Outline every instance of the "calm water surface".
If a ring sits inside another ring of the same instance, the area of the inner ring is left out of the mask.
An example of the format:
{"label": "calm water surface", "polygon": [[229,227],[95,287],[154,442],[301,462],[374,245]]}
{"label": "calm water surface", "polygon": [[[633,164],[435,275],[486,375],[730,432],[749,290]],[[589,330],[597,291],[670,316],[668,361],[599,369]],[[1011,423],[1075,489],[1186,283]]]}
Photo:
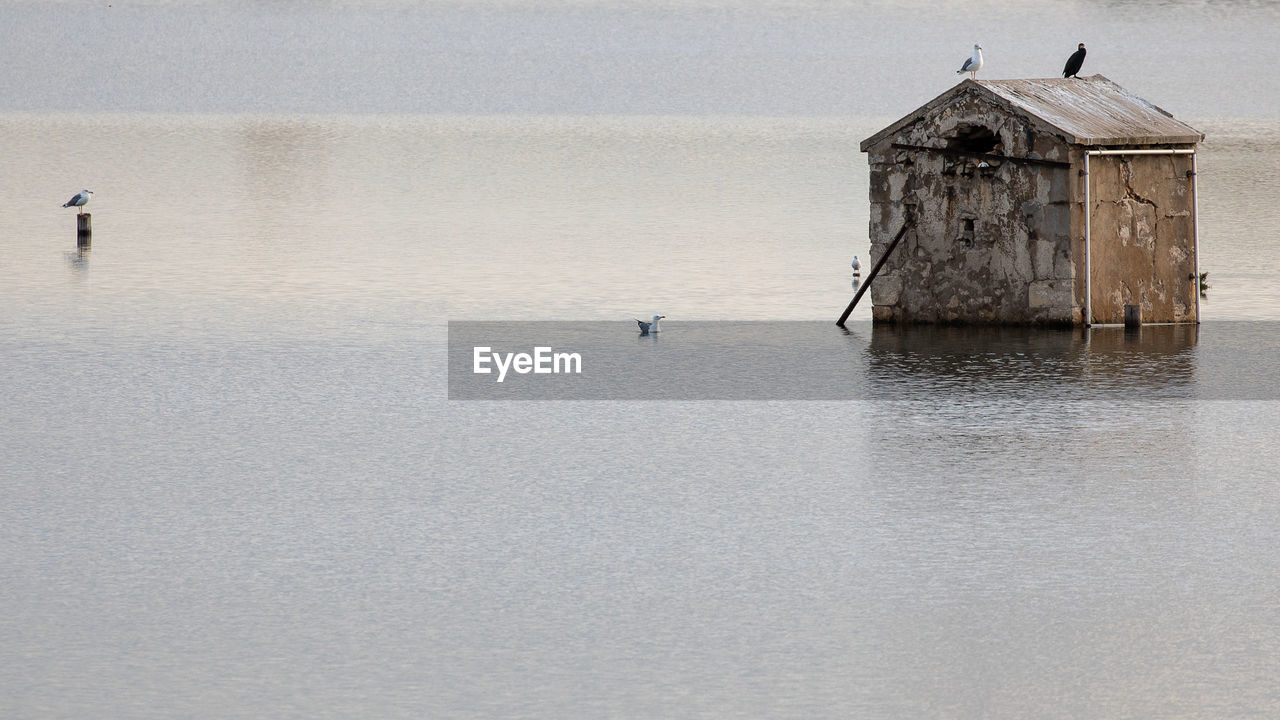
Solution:
{"label": "calm water surface", "polygon": [[[829,103],[819,75],[793,89],[787,117],[763,117],[719,80],[770,88],[749,70],[792,55],[794,32],[814,39],[808,59],[840,46],[830,77],[845,77],[858,53],[841,28],[903,23],[880,5],[770,6],[766,14],[675,4],[676,33],[632,5],[568,4],[544,13],[520,4],[358,4],[348,25],[320,7],[157,3],[105,24],[100,49],[134,60],[178,18],[209,31],[167,67],[208,60],[206,83],[177,94],[155,64],[127,64],[121,103],[83,95],[36,91],[49,67],[33,42],[0,118],[0,397],[0,716],[29,718],[172,717],[1270,717],[1280,712],[1280,499],[1276,370],[1280,125],[1267,103],[1249,108],[1216,72],[1246,57],[1258,83],[1272,82],[1271,7],[1085,3],[1063,6],[1075,29],[1100,16],[1116,34],[1152,13],[1163,27],[1205,34],[1192,51],[1226,58],[1181,84],[1136,62],[1110,63],[1100,42],[1095,68],[1170,108],[1209,135],[1200,155],[1203,267],[1211,273],[1204,323],[1192,338],[1093,336],[1011,333],[872,330],[865,306],[837,344],[857,371],[830,377],[866,388],[864,399],[798,402],[448,402],[447,320],[565,320],[626,322],[658,311],[680,321],[832,321],[850,297],[848,260],[866,256],[866,167],[856,143],[947,87],[954,77],[899,88],[856,74],[881,94],[864,105],[850,92]],[[513,66],[559,69],[589,45],[543,42],[572,20],[592,38],[621,33],[589,58],[680,60],[679,98],[710,98],[707,113],[643,102],[658,85],[583,84],[548,107],[479,81],[469,107],[459,79],[406,95],[383,75],[441,15],[506,32],[474,52],[495,68],[516,36]],[[348,93],[321,94],[321,70],[283,91],[263,65],[271,12],[300,23],[281,43],[339,48],[316,63],[356,67]],[[63,37],[46,3],[6,6],[6,38]],[[81,186],[93,189],[93,250],[76,253],[72,212],[57,207]],[[956,9],[902,52],[916,63],[938,34],[972,35]],[[706,58],[734,46],[754,62],[706,75]],[[1034,26],[1035,5],[1012,13],[1006,36]],[[1074,379],[1104,382],[1108,391],[1071,397]],[[1008,6],[989,4],[971,22],[988,27]],[[390,23],[410,36],[381,46],[373,39]]]}

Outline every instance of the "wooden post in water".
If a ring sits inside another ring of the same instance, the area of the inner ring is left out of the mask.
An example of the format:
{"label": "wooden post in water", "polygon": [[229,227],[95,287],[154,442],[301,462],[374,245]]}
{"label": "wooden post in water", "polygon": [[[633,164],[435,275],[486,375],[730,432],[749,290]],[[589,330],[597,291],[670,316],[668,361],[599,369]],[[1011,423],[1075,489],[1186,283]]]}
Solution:
{"label": "wooden post in water", "polygon": [[91,220],[91,214],[87,213],[81,213],[77,215],[77,247],[81,250],[88,250],[91,246],[92,235]]}
{"label": "wooden post in water", "polygon": [[1124,305],[1124,326],[1127,328],[1137,328],[1142,325],[1141,310],[1141,305]]}

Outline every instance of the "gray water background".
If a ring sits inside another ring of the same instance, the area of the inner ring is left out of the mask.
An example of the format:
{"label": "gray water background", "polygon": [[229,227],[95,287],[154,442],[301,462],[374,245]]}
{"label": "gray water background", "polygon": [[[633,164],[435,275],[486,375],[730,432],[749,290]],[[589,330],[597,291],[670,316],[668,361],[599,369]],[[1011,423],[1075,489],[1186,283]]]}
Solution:
{"label": "gray water background", "polygon": [[[0,715],[8,717],[1273,717],[1280,708],[1280,524],[1274,384],[1249,394],[1250,378],[1273,375],[1277,312],[1277,8],[1267,3],[664,4],[612,3],[35,3],[1,6],[0,317]],[[987,48],[986,78],[1053,75],[1078,40],[1090,44],[1086,71],[1103,73],[1207,132],[1200,158],[1203,262],[1211,285],[1196,343],[1108,358],[1128,368],[1112,394],[1063,398],[1081,362],[1045,362],[1025,334],[924,337],[871,328],[861,307],[844,345],[853,366],[879,357],[867,400],[736,402],[451,402],[446,399],[446,320],[618,320],[621,342],[634,343],[630,318],[664,312],[674,332],[682,321],[832,321],[848,300],[850,256],[866,257],[866,167],[856,143],[948,87],[972,41]],[[80,187],[95,189],[93,251],[76,253],[72,212],[56,207]],[[1206,367],[1239,381],[1229,397],[1194,393]]]}

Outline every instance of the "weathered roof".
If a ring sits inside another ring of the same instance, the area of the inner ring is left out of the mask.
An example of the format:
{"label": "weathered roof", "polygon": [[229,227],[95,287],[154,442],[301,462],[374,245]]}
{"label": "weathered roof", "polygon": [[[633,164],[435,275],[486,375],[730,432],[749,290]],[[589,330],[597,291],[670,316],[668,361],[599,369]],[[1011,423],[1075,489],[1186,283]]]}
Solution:
{"label": "weathered roof", "polygon": [[1065,78],[986,80],[966,80],[861,143],[862,152],[949,102],[957,95],[975,88],[989,95],[991,99],[1015,112],[1033,117],[1064,136],[1068,143],[1089,146],[1121,146],[1155,144],[1194,144],[1204,139],[1203,134],[1160,108],[1133,94],[1101,75],[1084,78]]}

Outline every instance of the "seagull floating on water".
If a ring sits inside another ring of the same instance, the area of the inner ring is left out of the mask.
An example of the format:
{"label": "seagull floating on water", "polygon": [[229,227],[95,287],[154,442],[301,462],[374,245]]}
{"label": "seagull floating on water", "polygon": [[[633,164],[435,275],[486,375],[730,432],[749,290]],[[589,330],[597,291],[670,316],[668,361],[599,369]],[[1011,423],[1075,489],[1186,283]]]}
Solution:
{"label": "seagull floating on water", "polygon": [[[72,207],[83,208],[87,203],[94,191],[83,189],[75,195],[62,206],[63,208]],[[81,210],[79,214],[83,214],[83,210]]]}
{"label": "seagull floating on water", "polygon": [[965,61],[960,69],[956,71],[958,75],[969,71],[971,78],[976,79],[976,72],[982,68],[983,62],[982,49],[980,45],[974,44],[973,54]]}
{"label": "seagull floating on water", "polygon": [[1086,55],[1086,49],[1084,44],[1080,43],[1076,52],[1070,56],[1064,67],[1063,74],[1063,78],[1076,77],[1081,68]]}
{"label": "seagull floating on water", "polygon": [[659,332],[659,323],[660,319],[664,319],[667,316],[658,315],[654,315],[651,322],[642,321],[637,319],[636,321],[639,327],[641,335],[655,334]]}

